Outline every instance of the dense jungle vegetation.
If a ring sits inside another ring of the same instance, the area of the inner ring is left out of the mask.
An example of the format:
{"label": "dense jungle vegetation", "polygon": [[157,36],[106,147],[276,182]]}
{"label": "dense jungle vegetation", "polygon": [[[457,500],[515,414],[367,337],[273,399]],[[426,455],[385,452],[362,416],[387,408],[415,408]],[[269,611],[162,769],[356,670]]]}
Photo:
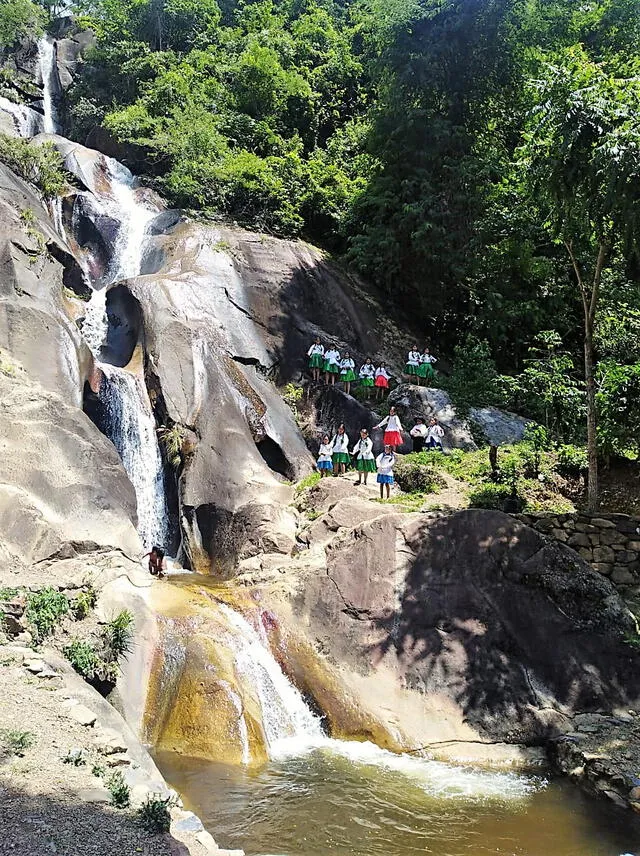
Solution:
{"label": "dense jungle vegetation", "polygon": [[[257,0],[79,0],[75,7],[80,25],[93,28],[97,40],[77,81],[68,94],[67,133],[81,142],[97,124],[144,155],[145,177],[174,204],[283,236],[302,236],[333,251],[375,285],[453,363],[450,387],[460,402],[506,405],[536,418],[565,441],[584,442],[588,435],[594,469],[596,435],[601,454],[637,454],[640,437],[640,265],[637,248],[640,210],[640,0]],[[41,25],[42,9],[28,0],[8,0],[0,5],[0,41],[6,45]]]}

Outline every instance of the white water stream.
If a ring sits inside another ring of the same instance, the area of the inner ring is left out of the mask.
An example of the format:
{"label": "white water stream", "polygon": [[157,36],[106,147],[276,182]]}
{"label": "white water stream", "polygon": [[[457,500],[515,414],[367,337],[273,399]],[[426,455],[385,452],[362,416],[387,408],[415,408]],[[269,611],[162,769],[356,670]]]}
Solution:
{"label": "white water stream", "polygon": [[234,655],[236,671],[253,686],[260,702],[269,758],[280,760],[319,751],[342,757],[357,765],[373,767],[402,774],[428,793],[441,798],[488,799],[520,799],[534,792],[543,784],[541,780],[510,772],[493,772],[459,767],[410,755],[397,755],[368,742],[336,740],[325,735],[320,720],[310,709],[298,689],[290,682],[273,656],[267,643],[241,615],[225,604],[217,603],[231,630],[226,641]]}
{"label": "white water stream", "polygon": [[45,34],[38,40],[39,75],[41,80],[43,91],[43,102],[44,118],[43,129],[45,133],[54,134],[59,130],[57,109],[55,102],[58,86],[58,75],[56,57],[57,52],[55,43],[48,38]]}
{"label": "white water stream", "polygon": [[24,105],[15,103],[4,97],[0,96],[0,110],[1,110],[11,115],[17,132],[22,138],[29,138],[39,133],[42,122],[42,117],[34,110]]}

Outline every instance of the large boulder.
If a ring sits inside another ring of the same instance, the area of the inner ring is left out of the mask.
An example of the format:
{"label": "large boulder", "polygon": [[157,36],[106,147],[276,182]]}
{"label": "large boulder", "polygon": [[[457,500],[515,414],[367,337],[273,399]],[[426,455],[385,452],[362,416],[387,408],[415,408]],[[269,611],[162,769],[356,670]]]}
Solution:
{"label": "large boulder", "polygon": [[[558,733],[575,713],[637,707],[640,702],[640,653],[625,643],[625,635],[635,631],[635,622],[614,588],[575,553],[499,512],[468,510],[451,515],[383,514],[338,533],[326,548],[326,559],[319,558],[311,542],[311,554],[319,560],[308,565],[294,596],[273,606],[295,639],[303,638],[332,674],[356,695],[358,707],[379,722],[393,725],[404,746],[436,748],[448,741],[468,746],[479,743],[542,744],[552,733]],[[327,703],[325,681],[306,674],[292,655],[291,669],[307,692]],[[348,527],[352,525],[342,500],[310,529],[326,542],[326,532],[337,512]]]}
{"label": "large boulder", "polygon": [[[466,450],[474,450],[478,448],[477,441],[482,440],[492,445],[500,445],[518,442],[523,438],[526,427],[530,421],[515,414],[491,407],[471,408],[467,418],[462,418],[458,415],[449,395],[445,390],[418,386],[410,384],[401,384],[389,394],[389,403],[396,406],[406,428],[410,428],[417,417],[430,418],[435,416],[445,429],[444,448],[460,448]],[[408,447],[401,451],[410,451]]]}
{"label": "large boulder", "polygon": [[136,496],[113,446],[96,428],[78,407],[30,380],[20,366],[5,353],[0,353],[0,448],[0,556],[4,560],[27,565],[77,549],[84,552],[111,546],[133,555],[141,549],[136,532]]}

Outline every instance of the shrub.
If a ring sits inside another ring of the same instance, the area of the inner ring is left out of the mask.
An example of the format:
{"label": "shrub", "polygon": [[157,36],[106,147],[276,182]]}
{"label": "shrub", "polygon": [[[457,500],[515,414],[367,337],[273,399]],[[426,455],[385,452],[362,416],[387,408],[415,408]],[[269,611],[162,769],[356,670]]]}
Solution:
{"label": "shrub", "polygon": [[556,469],[562,476],[577,478],[588,471],[588,463],[587,452],[584,447],[567,444],[562,446],[558,449]]}
{"label": "shrub", "polygon": [[77,672],[89,682],[93,681],[100,673],[103,661],[96,651],[93,645],[90,643],[75,639],[71,643],[64,648],[63,653]]}
{"label": "shrub", "polygon": [[319,472],[314,471],[307,476],[300,480],[297,484],[295,488],[295,494],[298,495],[307,489],[311,488],[320,481],[321,477]]}
{"label": "shrub", "polygon": [[288,383],[285,387],[282,397],[285,402],[289,407],[297,424],[299,424],[299,419],[298,404],[301,400],[304,392],[303,388],[292,383]]}
{"label": "shrub", "polygon": [[408,493],[420,492],[425,493],[434,493],[447,484],[431,463],[424,464],[420,459],[417,460],[411,455],[396,458],[394,470],[395,481],[402,490]]}
{"label": "shrub", "polygon": [[5,730],[0,733],[5,751],[9,754],[19,757],[23,757],[25,753],[34,743],[34,735],[28,731],[12,730]]}
{"label": "shrub", "polygon": [[125,808],[129,807],[131,798],[130,789],[125,781],[121,771],[115,771],[106,781],[106,789],[110,792],[112,804],[117,808]]}
{"label": "shrub", "polygon": [[40,591],[29,595],[27,599],[27,607],[25,613],[27,619],[34,632],[36,641],[40,642],[52,633],[59,622],[69,611],[69,601],[65,595],[50,587],[46,587]]}
{"label": "shrub", "polygon": [[0,160],[21,178],[28,182],[35,184],[45,198],[51,198],[62,194],[68,186],[62,158],[52,143],[46,142],[41,144],[33,143],[21,138],[16,138],[0,133]]}
{"label": "shrub", "polygon": [[489,483],[478,487],[471,491],[469,495],[470,506],[476,508],[504,510],[505,502],[513,496],[512,490],[508,485]]}
{"label": "shrub", "polygon": [[182,451],[186,435],[186,429],[180,424],[175,424],[169,428],[160,428],[158,432],[169,464],[176,470],[182,462]]}
{"label": "shrub", "polygon": [[164,833],[169,831],[171,822],[170,809],[172,802],[171,797],[161,798],[159,795],[147,796],[146,801],[138,808],[137,815],[145,829],[153,833]]}
{"label": "shrub", "polygon": [[77,620],[81,620],[85,618],[95,606],[97,601],[97,592],[92,584],[88,584],[77,596],[73,602],[72,607],[74,615]]}
{"label": "shrub", "polygon": [[505,398],[501,388],[501,382],[488,343],[469,334],[465,341],[455,347],[453,369],[447,384],[447,388],[460,415],[466,413],[470,407],[499,406],[505,404]]}
{"label": "shrub", "polygon": [[106,624],[102,631],[102,638],[105,648],[106,660],[116,661],[121,657],[130,652],[133,635],[133,629],[134,619],[132,614],[127,610],[123,610],[111,621]]}

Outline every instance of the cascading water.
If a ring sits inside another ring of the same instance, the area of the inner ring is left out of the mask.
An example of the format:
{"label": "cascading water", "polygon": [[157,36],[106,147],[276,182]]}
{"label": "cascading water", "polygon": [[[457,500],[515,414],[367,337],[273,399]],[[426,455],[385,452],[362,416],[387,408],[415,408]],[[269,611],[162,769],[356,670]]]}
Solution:
{"label": "cascading water", "polygon": [[100,398],[108,415],[107,432],[119,453],[136,493],[138,517],[138,532],[146,548],[155,543],[165,545],[168,541],[168,511],[165,499],[162,462],[156,435],[156,425],[146,389],[142,380],[125,370],[103,363],[99,365],[106,380],[101,384]]}
{"label": "cascading water", "polygon": [[39,75],[41,80],[43,91],[43,102],[44,118],[43,129],[45,133],[54,134],[58,132],[58,117],[55,103],[58,87],[57,53],[55,44],[45,35],[38,42]]}
{"label": "cascading water", "polygon": [[109,277],[112,282],[137,276],[141,271],[147,225],[157,213],[140,204],[135,193],[135,179],[128,169],[113,159],[107,157],[106,161],[113,198],[105,200],[105,209],[120,220],[121,224],[115,243]]}
{"label": "cascading water", "polygon": [[40,132],[42,121],[42,117],[35,111],[27,106],[15,103],[4,97],[0,96],[0,110],[10,114],[13,120],[16,130],[20,137],[27,138],[31,137]]}

